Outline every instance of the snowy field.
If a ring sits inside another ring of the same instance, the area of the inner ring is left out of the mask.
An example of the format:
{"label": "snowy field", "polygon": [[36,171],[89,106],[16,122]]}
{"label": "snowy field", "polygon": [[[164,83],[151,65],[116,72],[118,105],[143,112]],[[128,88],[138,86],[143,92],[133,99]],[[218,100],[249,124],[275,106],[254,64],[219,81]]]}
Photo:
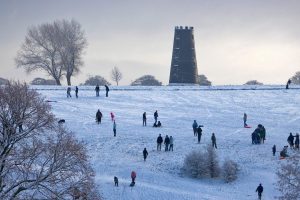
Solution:
{"label": "snowy field", "polygon": [[[182,87],[165,87],[156,88],[138,87],[122,87],[118,90],[111,90],[107,99],[102,88],[99,98],[95,97],[95,93],[92,88],[79,88],[79,99],[74,98],[74,90],[71,99],[66,99],[66,91],[56,87],[38,87],[38,91],[45,96],[47,100],[57,101],[51,103],[55,116],[66,120],[65,126],[76,134],[77,138],[85,141],[88,146],[91,161],[96,173],[96,181],[99,186],[104,199],[141,200],[161,199],[166,200],[211,199],[218,200],[235,199],[239,200],[258,199],[255,190],[260,182],[264,186],[263,199],[272,200],[278,193],[275,184],[276,180],[275,171],[279,164],[286,161],[279,159],[278,153],[273,158],[271,148],[275,143],[279,152],[286,143],[289,132],[299,132],[300,117],[299,110],[300,95],[298,89],[290,90],[282,90],[277,87],[248,88],[234,87],[225,87],[233,90],[218,90],[218,88]],[[235,182],[227,184],[221,179],[193,179],[182,175],[180,171],[186,154],[193,150],[205,148],[206,144],[211,144],[210,136],[213,131],[216,135],[218,148],[217,154],[221,162],[227,157],[239,163],[241,169],[238,178]],[[156,152],[156,139],[158,134],[174,136],[174,152]],[[258,123],[263,124],[267,130],[265,145],[251,145],[251,134]],[[192,125],[194,118],[200,124],[204,124],[201,144],[197,144],[197,138],[193,136]],[[163,128],[152,128],[154,110],[158,110],[159,119],[162,123]],[[112,124],[109,112],[115,112],[117,127],[117,137],[113,137]],[[101,126],[95,123],[95,113],[99,108],[104,116]],[[134,188],[128,187],[131,181],[130,174],[132,170],[137,172],[136,184]],[[253,127],[249,129],[243,128],[243,112],[248,113],[248,124]],[[142,112],[147,112],[147,127],[142,126]],[[149,153],[146,163],[143,160],[142,151],[146,147]],[[114,187],[113,180],[114,175],[119,178],[119,187]]]}

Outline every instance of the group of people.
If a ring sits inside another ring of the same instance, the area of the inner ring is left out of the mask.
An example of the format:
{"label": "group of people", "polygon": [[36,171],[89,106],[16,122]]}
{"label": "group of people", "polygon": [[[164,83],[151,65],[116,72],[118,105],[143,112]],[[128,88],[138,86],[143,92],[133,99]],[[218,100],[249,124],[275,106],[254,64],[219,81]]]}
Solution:
{"label": "group of people", "polygon": [[[67,90],[67,98],[71,98],[72,97],[71,94],[71,87],[68,87]],[[76,85],[75,90],[75,95],[77,99],[78,97],[78,88]]]}
{"label": "group of people", "polygon": [[264,126],[260,124],[259,123],[257,127],[252,134],[252,144],[260,144],[264,143],[264,141],[266,138],[266,130]]}
{"label": "group of people", "polygon": [[195,119],[192,125],[194,136],[197,136],[198,138],[198,143],[200,143],[202,135],[202,128],[200,128],[204,126],[203,125],[199,125],[198,127],[198,124],[196,120]]}
{"label": "group of people", "polygon": [[161,147],[163,142],[165,145],[165,151],[173,151],[174,138],[171,135],[170,137],[167,135],[166,134],[164,141],[161,135],[160,133],[159,136],[157,138],[157,151],[161,151]]}
{"label": "group of people", "polygon": [[[100,89],[100,87],[98,83],[95,88],[96,96],[97,97],[99,97]],[[109,87],[107,85],[103,85],[105,86],[106,93],[106,97],[108,97]]]}
{"label": "group of people", "polygon": [[[290,134],[287,139],[287,140],[290,146],[290,148],[293,148],[299,150],[299,135],[297,132],[295,136],[291,133]],[[294,140],[295,137],[295,142]]]}
{"label": "group of people", "polygon": [[[110,112],[111,121],[113,122],[113,129],[114,137],[116,137],[116,130],[117,124],[116,126],[115,116],[113,112]],[[97,124],[101,124],[101,122],[103,115],[101,111],[100,110],[99,108],[96,113],[96,122]]]}
{"label": "group of people", "polygon": [[[100,86],[97,84],[95,88],[96,93],[96,97],[97,97],[101,96],[99,95],[100,91]],[[67,90],[67,98],[71,98],[72,97],[71,92],[71,87],[68,87]],[[109,87],[107,85],[103,85],[105,86],[106,96],[107,97],[108,97]],[[78,97],[78,92],[79,90],[77,86],[75,88],[75,95],[77,99]]]}

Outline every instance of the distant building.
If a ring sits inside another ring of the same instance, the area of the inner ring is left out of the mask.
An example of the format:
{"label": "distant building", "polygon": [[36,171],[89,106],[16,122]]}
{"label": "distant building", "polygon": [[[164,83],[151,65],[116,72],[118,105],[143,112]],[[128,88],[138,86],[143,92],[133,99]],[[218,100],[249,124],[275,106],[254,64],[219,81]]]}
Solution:
{"label": "distant building", "polygon": [[194,31],[193,27],[189,27],[185,26],[185,27],[180,26],[180,27],[176,26],[175,29],[172,58],[169,82],[170,85],[175,84],[196,84],[198,83],[197,79],[198,73],[196,55],[195,50],[194,35]]}

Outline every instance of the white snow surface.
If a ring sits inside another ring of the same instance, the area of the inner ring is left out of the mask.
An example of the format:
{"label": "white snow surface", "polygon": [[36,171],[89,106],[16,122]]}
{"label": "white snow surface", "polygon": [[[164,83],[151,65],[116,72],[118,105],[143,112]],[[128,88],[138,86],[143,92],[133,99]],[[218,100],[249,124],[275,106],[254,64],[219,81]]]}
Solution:
{"label": "white snow surface", "polygon": [[[279,87],[262,87],[262,91],[256,86],[255,90],[243,87],[228,87],[234,90],[220,90],[208,87],[201,90],[197,87],[132,87],[112,88],[107,99],[103,87],[100,93],[100,97],[95,97],[95,92],[92,87],[79,87],[79,99],[74,98],[74,90],[72,90],[72,98],[67,99],[65,87],[40,86],[35,88],[48,100],[55,101],[50,103],[57,118],[66,120],[65,126],[74,133],[79,140],[85,141],[88,147],[91,163],[96,173],[96,181],[104,199],[145,200],[159,199],[172,200],[212,199],[217,200],[236,199],[240,200],[257,199],[256,188],[260,182],[264,186],[263,199],[270,200],[279,194],[275,184],[277,179],[275,173],[280,163],[286,162],[279,159],[279,152],[286,143],[289,132],[299,132],[300,117],[299,112],[300,95],[298,89],[292,90],[286,90]],[[239,163],[240,169],[237,181],[227,184],[222,178],[212,179],[193,179],[182,174],[180,170],[183,165],[185,155],[193,150],[202,149],[211,144],[211,132],[216,134],[218,148],[217,153],[221,165],[226,157]],[[156,141],[158,134],[174,136],[174,151],[170,152],[160,151],[156,151]],[[251,134],[259,123],[266,127],[266,140],[264,145],[251,145]],[[192,125],[194,119],[200,124],[204,125],[201,144],[197,144],[197,138],[193,136]],[[153,112],[158,109],[159,119],[162,123],[162,128],[153,128],[152,125],[154,121]],[[117,126],[117,137],[113,137],[113,124],[110,118],[110,111],[115,114]],[[100,109],[104,116],[100,125],[96,124],[95,119],[96,109]],[[129,187],[131,181],[130,174],[133,169],[137,173],[136,184],[133,188]],[[243,112],[248,113],[248,124],[253,127],[249,129],[243,128]],[[142,126],[142,112],[147,112],[147,127]],[[149,155],[145,163],[143,160],[142,151],[146,146]],[[119,177],[119,187],[114,187],[113,176]],[[277,147],[277,155],[273,157],[271,148],[275,143]]]}

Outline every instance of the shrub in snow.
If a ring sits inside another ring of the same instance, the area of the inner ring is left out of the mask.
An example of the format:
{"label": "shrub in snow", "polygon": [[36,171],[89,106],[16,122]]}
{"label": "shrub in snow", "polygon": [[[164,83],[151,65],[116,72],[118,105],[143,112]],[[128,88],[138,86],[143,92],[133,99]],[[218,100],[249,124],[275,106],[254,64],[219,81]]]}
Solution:
{"label": "shrub in snow", "polygon": [[206,151],[203,152],[198,150],[199,151],[193,151],[186,156],[182,170],[183,170],[183,172],[192,177],[199,178],[208,177],[215,178],[213,177],[218,177],[220,174],[220,169],[216,153],[214,149],[210,146],[208,146],[206,150]]}
{"label": "shrub in snow", "polygon": [[238,165],[237,163],[231,160],[226,159],[224,163],[223,164],[223,170],[222,168],[223,176],[226,183],[231,182],[237,179]]}
{"label": "shrub in snow", "polygon": [[282,195],[277,198],[283,200],[289,199],[291,200],[294,199],[300,199],[300,161],[299,163],[300,155],[298,154],[297,154],[287,158],[286,163],[281,165],[276,173],[278,177],[277,186]]}

